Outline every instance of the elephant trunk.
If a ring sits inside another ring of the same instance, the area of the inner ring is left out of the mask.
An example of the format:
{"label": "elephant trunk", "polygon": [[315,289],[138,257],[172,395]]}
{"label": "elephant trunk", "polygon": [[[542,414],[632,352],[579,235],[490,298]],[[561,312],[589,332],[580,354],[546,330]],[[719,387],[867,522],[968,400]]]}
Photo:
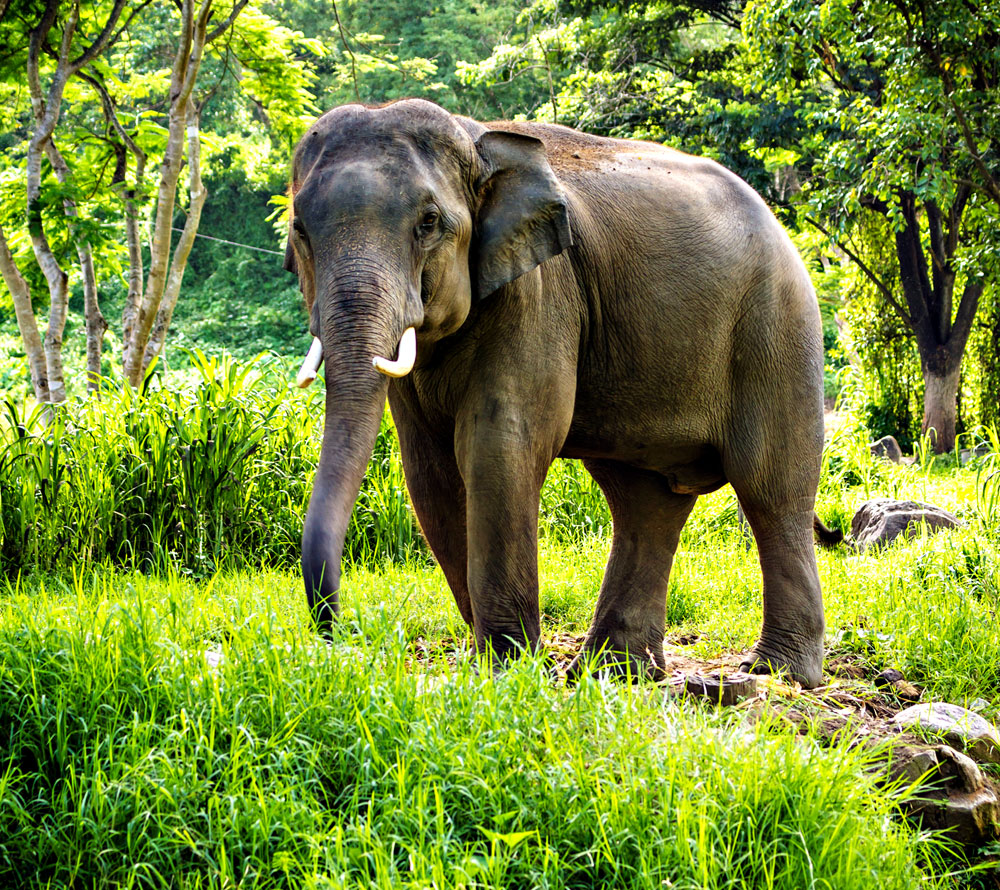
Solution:
{"label": "elephant trunk", "polygon": [[344,275],[317,295],[326,384],[326,412],[323,443],[303,532],[302,563],[307,600],[318,630],[328,633],[339,610],[340,563],[348,525],[378,433],[388,389],[388,379],[373,366],[374,357],[394,354],[403,328],[402,301],[390,298],[384,276]]}

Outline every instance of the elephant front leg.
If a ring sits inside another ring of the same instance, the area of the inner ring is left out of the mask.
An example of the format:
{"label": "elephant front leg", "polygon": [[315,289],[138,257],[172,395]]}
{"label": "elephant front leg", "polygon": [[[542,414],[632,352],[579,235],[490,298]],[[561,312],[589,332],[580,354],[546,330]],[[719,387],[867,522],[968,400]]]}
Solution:
{"label": "elephant front leg", "polygon": [[537,649],[540,636],[537,536],[540,489],[551,457],[540,458],[523,442],[508,436],[486,434],[478,437],[459,455],[466,486],[468,545],[468,582],[477,648],[503,659],[525,648]]}
{"label": "elephant front leg", "polygon": [[578,676],[596,655],[602,663],[622,673],[630,672],[633,677],[661,678],[664,671],[663,645],[666,599],[670,571],[681,530],[696,501],[696,496],[675,494],[660,474],[609,461],[585,461],[585,466],[601,487],[608,501],[613,520],[613,542],[592,624],[585,639],[583,651],[569,667],[569,677]]}
{"label": "elephant front leg", "polygon": [[467,563],[466,490],[455,458],[452,433],[445,437],[415,414],[402,399],[390,391],[390,403],[396,423],[407,486],[422,532],[445,576],[463,620],[472,628],[474,622],[468,586]]}

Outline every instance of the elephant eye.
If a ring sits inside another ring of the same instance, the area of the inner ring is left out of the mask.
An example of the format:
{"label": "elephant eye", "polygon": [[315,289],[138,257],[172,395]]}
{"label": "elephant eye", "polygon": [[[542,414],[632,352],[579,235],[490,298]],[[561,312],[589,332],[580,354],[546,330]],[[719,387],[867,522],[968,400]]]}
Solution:
{"label": "elephant eye", "polygon": [[436,230],[440,215],[436,209],[430,208],[424,212],[424,214],[416,228],[416,233],[418,238],[426,238],[433,234]]}

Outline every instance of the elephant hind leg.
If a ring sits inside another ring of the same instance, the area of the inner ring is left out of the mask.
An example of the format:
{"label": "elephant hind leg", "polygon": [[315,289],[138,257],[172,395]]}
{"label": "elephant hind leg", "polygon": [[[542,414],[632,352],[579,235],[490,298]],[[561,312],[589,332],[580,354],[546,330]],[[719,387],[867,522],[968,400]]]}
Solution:
{"label": "elephant hind leg", "polygon": [[613,518],[613,541],[592,624],[585,639],[583,651],[570,666],[569,676],[577,676],[596,653],[605,664],[617,665],[623,672],[627,669],[636,677],[662,678],[664,672],[663,645],[666,598],[669,575],[681,530],[697,499],[695,495],[680,495],[673,492],[662,475],[615,462],[594,460],[583,462],[605,493]]}
{"label": "elephant hind leg", "polygon": [[743,503],[757,542],[763,578],[763,624],[759,640],[743,661],[741,668],[758,674],[782,670],[808,689],[818,686],[822,681],[824,613],[813,539],[813,515],[811,499],[803,499],[796,510],[791,503],[783,506],[764,505],[750,501]]}

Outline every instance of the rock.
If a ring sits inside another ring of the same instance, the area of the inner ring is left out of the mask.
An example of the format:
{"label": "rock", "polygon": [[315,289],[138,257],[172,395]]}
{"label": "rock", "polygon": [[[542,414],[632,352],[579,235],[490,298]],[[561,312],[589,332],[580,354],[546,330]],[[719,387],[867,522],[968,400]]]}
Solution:
{"label": "rock", "polygon": [[894,681],[891,685],[891,689],[900,699],[910,702],[918,702],[922,694],[922,690],[918,687],[904,679]]}
{"label": "rock", "polygon": [[881,688],[891,687],[893,683],[904,679],[903,673],[897,669],[893,668],[889,668],[880,672],[874,679],[874,683],[876,687]]}
{"label": "rock", "polygon": [[894,745],[889,752],[889,759],[885,768],[885,772],[890,781],[903,780],[906,784],[911,784],[926,776],[938,767],[939,763],[935,749],[911,747],[902,745]]}
{"label": "rock", "polygon": [[1000,763],[1000,737],[993,725],[976,713],[949,703],[933,702],[914,705],[896,714],[893,720],[896,724],[910,730],[922,730],[926,733],[941,734],[949,745],[965,751],[977,761],[982,762]]}
{"label": "rock", "polygon": [[833,676],[844,679],[857,680],[863,680],[867,677],[867,673],[864,667],[859,664],[848,662],[842,662],[838,663],[830,663],[829,670]]}
{"label": "rock", "polygon": [[949,831],[949,837],[969,846],[977,846],[996,839],[1000,820],[1000,802],[992,789],[984,788],[973,792],[950,795],[943,807],[944,825]]}
{"label": "rock", "polygon": [[851,534],[856,546],[862,549],[886,545],[901,535],[910,537],[919,532],[921,525],[925,524],[930,532],[959,526],[959,520],[952,514],[935,506],[918,502],[887,499],[874,499],[863,504],[852,519]]}
{"label": "rock", "polygon": [[757,677],[741,672],[735,672],[731,674],[714,674],[708,675],[694,674],[681,678],[676,684],[681,690],[683,694],[704,697],[715,704],[728,706],[736,704],[741,700],[755,695],[757,690]]}
{"label": "rock", "polygon": [[996,839],[1000,825],[1000,804],[994,791],[988,787],[982,787],[978,791],[942,793],[921,798],[912,798],[903,802],[903,809],[925,828],[947,831],[947,838],[961,844],[970,850]]}
{"label": "rock", "polygon": [[964,792],[975,792],[981,789],[985,783],[983,775],[976,763],[968,756],[948,746],[941,745],[936,748],[940,774],[943,778],[954,780]]}
{"label": "rock", "polygon": [[960,464],[965,465],[977,458],[991,454],[990,446],[986,444],[981,444],[971,449],[963,449],[960,453]]}
{"label": "rock", "polygon": [[948,746],[940,745],[933,748],[901,745],[890,748],[889,759],[884,768],[884,775],[891,782],[898,781],[908,785],[921,782],[916,794],[904,796],[900,803],[906,815],[926,829],[947,830],[949,838],[971,850],[996,839],[1000,831],[1000,801],[980,769],[970,758]]}
{"label": "rock", "polygon": [[876,441],[869,444],[872,456],[882,458],[896,464],[902,463],[902,451],[896,439],[892,435],[887,435]]}

